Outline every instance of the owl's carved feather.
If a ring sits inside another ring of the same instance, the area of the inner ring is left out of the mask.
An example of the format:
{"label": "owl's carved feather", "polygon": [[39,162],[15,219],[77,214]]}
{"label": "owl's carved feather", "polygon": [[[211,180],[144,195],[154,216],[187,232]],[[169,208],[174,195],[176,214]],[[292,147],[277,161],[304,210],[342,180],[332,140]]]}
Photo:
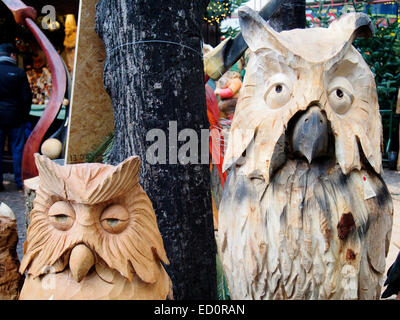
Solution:
{"label": "owl's carved feather", "polygon": [[[290,160],[277,172],[272,181],[268,184],[232,172],[227,182],[226,188],[220,208],[218,237],[221,244],[220,251],[232,299],[378,299],[380,295],[380,287],[385,268],[385,257],[387,253],[391,231],[393,209],[388,190],[380,178],[364,170],[351,172],[348,178],[343,174],[339,166],[309,165],[305,162],[298,162]],[[376,194],[373,198],[365,200],[362,185],[369,182]],[[350,215],[354,220],[354,227],[340,223],[343,215]]]}

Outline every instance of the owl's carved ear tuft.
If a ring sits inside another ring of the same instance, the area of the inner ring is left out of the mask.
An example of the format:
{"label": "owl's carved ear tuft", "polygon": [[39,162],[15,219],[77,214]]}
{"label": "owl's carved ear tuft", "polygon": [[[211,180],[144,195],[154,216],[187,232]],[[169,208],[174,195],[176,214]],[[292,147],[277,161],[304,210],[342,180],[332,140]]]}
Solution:
{"label": "owl's carved ear tuft", "polygon": [[[45,155],[42,155],[38,153],[35,153],[34,155],[35,161],[36,166],[37,164],[38,169],[45,167],[54,169],[60,167],[57,163],[49,158]],[[40,170],[39,173],[40,175]]]}
{"label": "owl's carved ear tuft", "polygon": [[51,161],[47,156],[39,154],[40,153],[34,153],[35,164],[37,165],[41,165],[42,163],[44,164],[48,162],[49,159]]}
{"label": "owl's carved ear tuft", "polygon": [[285,54],[287,51],[286,47],[280,43],[279,34],[271,27],[269,23],[264,20],[259,14],[250,8],[245,6],[246,7],[240,8],[238,13],[241,32],[243,38],[252,52],[255,52],[260,49],[270,49],[275,51],[281,54]]}
{"label": "owl's carved ear tuft", "polygon": [[131,171],[131,175],[138,183],[139,181],[139,174],[141,161],[139,156],[131,156],[126,159],[117,166],[116,170],[122,171],[127,170],[127,169]]}
{"label": "owl's carved ear tuft", "polygon": [[137,156],[131,156],[116,166],[114,167],[110,165],[104,165],[112,168],[100,181],[96,180],[93,180],[93,189],[85,193],[85,198],[80,200],[86,203],[95,203],[102,199],[104,200],[113,198],[123,194],[134,188],[139,182],[140,158]]}
{"label": "owl's carved ear tuft", "polygon": [[374,33],[374,27],[370,19],[367,14],[358,12],[356,12],[343,15],[338,19],[332,22],[328,29],[332,29],[332,34],[338,33],[343,35],[343,40],[348,40],[349,43],[351,43],[357,38],[363,37],[366,38],[372,37]]}
{"label": "owl's carved ear tuft", "polygon": [[239,9],[238,13],[241,32],[242,35],[249,48],[254,52],[261,47],[265,46],[265,41],[262,36],[267,33],[267,25],[265,20],[256,12],[250,8],[246,6],[242,7],[244,8]]}
{"label": "owl's carved ear tuft", "polygon": [[61,170],[61,166],[60,166],[45,155],[41,155],[38,153],[34,153],[35,162],[36,166],[37,166],[40,178],[40,185],[46,189],[50,191],[50,190],[64,198],[66,197],[65,188],[65,178],[64,173],[67,177],[70,170]]}

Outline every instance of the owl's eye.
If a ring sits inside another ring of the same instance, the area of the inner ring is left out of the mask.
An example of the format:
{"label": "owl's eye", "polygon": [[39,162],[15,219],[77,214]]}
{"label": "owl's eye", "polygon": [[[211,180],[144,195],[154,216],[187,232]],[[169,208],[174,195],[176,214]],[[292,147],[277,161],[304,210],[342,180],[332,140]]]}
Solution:
{"label": "owl's eye", "polygon": [[121,205],[117,204],[112,205],[107,207],[103,212],[100,217],[100,223],[104,230],[111,233],[119,233],[126,229],[129,223],[129,214],[126,208]]}
{"label": "owl's eye", "polygon": [[291,95],[291,91],[290,80],[286,75],[282,74],[278,74],[270,78],[269,83],[270,84],[264,97],[267,104],[270,108],[275,109],[279,108],[285,105],[290,99]]}
{"label": "owl's eye", "polygon": [[71,228],[75,220],[75,212],[73,208],[69,202],[63,201],[57,201],[49,208],[48,215],[50,223],[58,230],[65,231]]}
{"label": "owl's eye", "polygon": [[342,77],[336,77],[331,83],[329,87],[328,94],[328,100],[330,105],[336,113],[341,114],[345,114],[350,108],[352,104],[354,99],[353,92],[353,88],[350,82],[346,78]]}

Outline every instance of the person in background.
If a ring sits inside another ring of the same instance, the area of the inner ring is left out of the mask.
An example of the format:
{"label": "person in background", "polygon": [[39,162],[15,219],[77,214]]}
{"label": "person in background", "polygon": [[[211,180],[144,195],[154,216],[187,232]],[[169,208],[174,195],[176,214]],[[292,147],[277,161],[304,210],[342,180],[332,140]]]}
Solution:
{"label": "person in background", "polygon": [[22,161],[22,157],[25,140],[25,123],[27,122],[32,100],[32,95],[25,71],[16,66],[17,50],[12,44],[1,44],[0,47],[0,191],[4,191],[2,166],[3,158],[3,153],[5,141],[5,136],[8,135],[11,146],[13,161],[13,168],[15,180],[18,189],[22,190],[23,186],[21,169]]}

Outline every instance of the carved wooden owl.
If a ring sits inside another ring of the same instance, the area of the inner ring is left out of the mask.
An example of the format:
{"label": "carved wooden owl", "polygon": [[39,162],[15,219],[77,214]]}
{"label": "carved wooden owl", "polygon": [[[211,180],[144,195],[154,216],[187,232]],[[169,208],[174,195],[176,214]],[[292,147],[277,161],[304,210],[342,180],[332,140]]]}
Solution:
{"label": "carved wooden owl", "polygon": [[231,169],[219,210],[218,246],[232,299],[379,299],[391,234],[393,209],[390,194],[382,178],[381,152],[382,132],[376,88],[372,73],[360,54],[351,44],[355,37],[373,32],[371,22],[366,14],[354,13],[345,15],[326,28],[298,29],[277,33],[258,14],[246,7],[239,12],[242,35],[252,52],[231,128],[224,164],[224,170]]}
{"label": "carved wooden owl", "polygon": [[36,154],[35,159],[39,171],[40,183],[30,216],[31,222],[27,232],[27,240],[24,246],[24,255],[20,268],[21,273],[27,272],[27,276],[20,295],[20,299],[165,299],[167,295],[172,296],[170,279],[160,262],[169,263],[150,200],[139,184],[139,173],[140,161],[138,157],[130,157],[117,166],[101,164],[79,164],[60,166],[43,156]]}

